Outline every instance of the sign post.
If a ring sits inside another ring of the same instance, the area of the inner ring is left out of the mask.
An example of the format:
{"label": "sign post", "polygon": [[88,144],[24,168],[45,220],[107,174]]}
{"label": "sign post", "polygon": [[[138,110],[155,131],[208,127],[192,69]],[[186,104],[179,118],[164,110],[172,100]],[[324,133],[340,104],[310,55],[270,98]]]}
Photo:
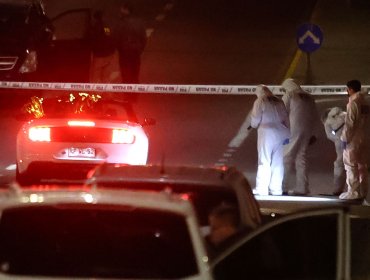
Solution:
{"label": "sign post", "polygon": [[312,84],[313,77],[312,73],[311,62],[311,58],[310,54],[320,48],[323,40],[323,34],[319,26],[314,24],[308,23],[300,25],[297,31],[296,41],[298,46],[302,51],[306,53],[307,62],[306,75],[306,84]]}

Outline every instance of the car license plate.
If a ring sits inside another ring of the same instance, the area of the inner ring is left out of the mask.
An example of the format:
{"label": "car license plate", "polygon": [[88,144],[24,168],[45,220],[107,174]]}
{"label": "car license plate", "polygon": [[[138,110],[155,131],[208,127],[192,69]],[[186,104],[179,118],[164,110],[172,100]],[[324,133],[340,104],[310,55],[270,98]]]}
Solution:
{"label": "car license plate", "polygon": [[90,158],[94,158],[95,156],[95,149],[93,148],[69,148],[68,151],[68,156],[71,157],[79,157]]}

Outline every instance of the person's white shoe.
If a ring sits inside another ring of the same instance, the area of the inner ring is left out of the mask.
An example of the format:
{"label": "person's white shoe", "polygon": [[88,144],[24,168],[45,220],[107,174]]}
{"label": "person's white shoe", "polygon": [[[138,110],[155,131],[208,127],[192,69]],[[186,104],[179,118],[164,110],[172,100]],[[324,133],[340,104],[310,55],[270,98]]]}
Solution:
{"label": "person's white shoe", "polygon": [[276,196],[280,196],[283,195],[283,192],[281,191],[270,191],[270,195]]}
{"label": "person's white shoe", "polygon": [[256,189],[255,187],[253,190],[252,189],[254,195],[267,196],[268,194],[268,192],[264,192]]}
{"label": "person's white shoe", "polygon": [[343,193],[339,195],[339,199],[348,200],[360,199],[360,197],[357,191],[350,191],[352,192],[346,191],[348,192],[343,192]]}

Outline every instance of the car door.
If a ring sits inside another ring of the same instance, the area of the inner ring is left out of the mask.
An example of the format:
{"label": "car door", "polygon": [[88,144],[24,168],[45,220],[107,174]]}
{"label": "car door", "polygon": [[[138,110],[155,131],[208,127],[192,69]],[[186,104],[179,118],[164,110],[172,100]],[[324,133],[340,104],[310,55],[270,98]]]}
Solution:
{"label": "car door", "polygon": [[51,21],[54,27],[54,34],[52,43],[50,47],[45,61],[43,61],[43,75],[47,81],[56,82],[89,82],[90,54],[90,49],[88,39],[88,34],[90,23],[90,9],[73,9],[62,13],[51,19]]}
{"label": "car door", "polygon": [[339,210],[324,210],[290,215],[269,223],[249,235],[232,249],[215,259],[213,265],[214,277],[219,280],[224,279],[296,279],[342,279],[343,271],[343,251],[345,247],[344,235],[338,233],[343,232],[343,213]]}
{"label": "car door", "polygon": [[350,241],[351,255],[350,268],[351,270],[350,275],[352,280],[370,279],[370,207],[366,206],[362,206],[361,212],[363,212],[361,215],[352,213],[350,220],[350,229],[351,236]]}

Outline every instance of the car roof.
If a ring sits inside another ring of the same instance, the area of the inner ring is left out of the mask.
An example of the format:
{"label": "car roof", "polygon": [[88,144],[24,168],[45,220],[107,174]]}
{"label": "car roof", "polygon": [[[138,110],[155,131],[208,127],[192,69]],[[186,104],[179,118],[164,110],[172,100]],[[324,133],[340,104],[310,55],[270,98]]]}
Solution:
{"label": "car roof", "polygon": [[96,167],[89,175],[87,180],[87,184],[93,184],[115,182],[133,182],[137,181],[142,182],[153,182],[185,184],[207,185],[217,187],[226,187],[230,186],[230,174],[243,178],[243,174],[233,168],[226,168],[226,169],[202,166],[176,166],[148,165],[142,166],[114,164],[105,163]]}
{"label": "car roof", "polygon": [[132,190],[84,190],[79,186],[61,189],[57,188],[38,187],[22,188],[14,183],[6,190],[2,190],[0,194],[0,211],[8,208],[36,205],[73,204],[102,204],[121,205],[145,208],[156,210],[168,211],[175,212],[182,215],[187,216],[195,215],[192,204],[180,195],[163,192],[134,191]]}
{"label": "car roof", "polygon": [[140,184],[144,187],[151,186],[150,189],[161,190],[163,187],[170,192],[184,193],[191,192],[202,192],[205,199],[209,198],[208,202],[212,201],[212,194],[217,193],[225,196],[225,191],[235,196],[238,202],[242,221],[247,225],[254,228],[261,223],[261,215],[258,204],[252,192],[251,187],[247,179],[239,170],[234,167],[187,166],[144,165],[139,166],[105,163],[98,166],[87,175],[86,186],[99,189],[113,185],[117,188],[124,188],[131,184]]}

